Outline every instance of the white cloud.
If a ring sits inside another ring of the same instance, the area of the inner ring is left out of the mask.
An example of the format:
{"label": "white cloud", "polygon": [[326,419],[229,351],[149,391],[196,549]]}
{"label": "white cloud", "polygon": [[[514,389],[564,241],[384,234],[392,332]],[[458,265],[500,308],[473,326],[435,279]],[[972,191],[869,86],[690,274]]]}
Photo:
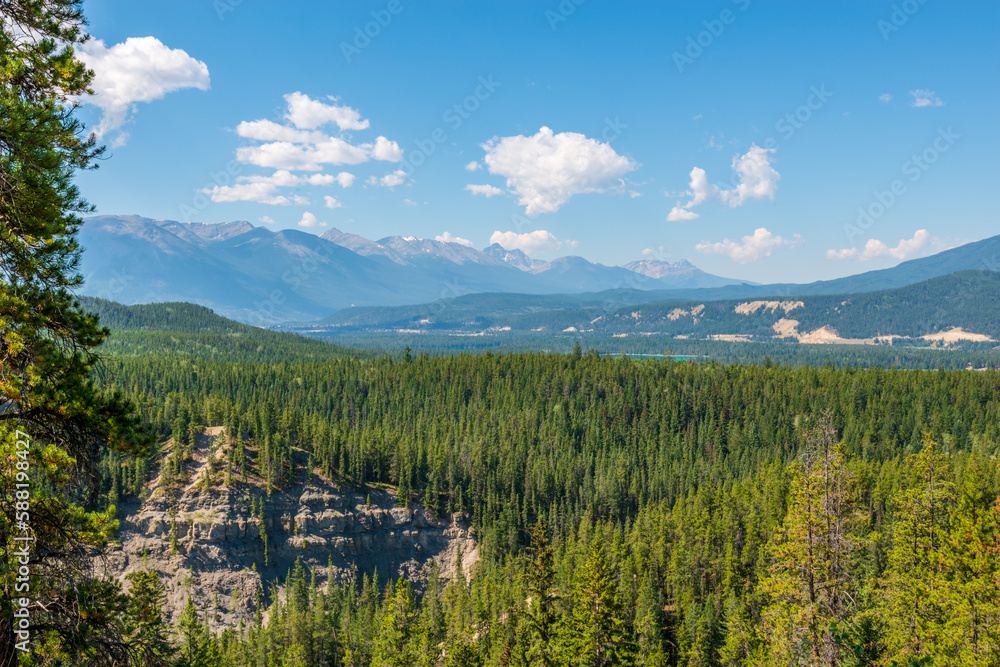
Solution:
{"label": "white cloud", "polygon": [[[300,91],[284,95],[288,108],[285,118],[298,128],[311,130],[332,122],[336,124],[340,130],[361,130],[369,127],[369,121],[361,118],[358,111],[350,107],[333,104],[326,104],[317,100],[313,100]],[[327,99],[336,103],[340,99],[329,95]]]}
{"label": "white cloud", "polygon": [[310,212],[305,212],[298,224],[299,226],[308,228],[313,227],[319,227],[326,226],[326,223],[319,221],[317,217]]}
{"label": "white cloud", "polygon": [[331,196],[325,196],[324,199],[326,208],[335,209],[344,207],[340,201],[335,198]]}
{"label": "white cloud", "polygon": [[796,247],[802,243],[801,237],[797,234],[791,239],[787,239],[774,235],[763,227],[755,230],[753,235],[742,237],[741,242],[730,241],[727,237],[722,242],[712,243],[705,242],[697,244],[695,249],[699,252],[705,254],[725,254],[738,263],[746,263],[770,256],[775,249],[783,246]]}
{"label": "white cloud", "polygon": [[537,230],[521,234],[511,231],[502,232],[497,230],[490,236],[490,244],[496,243],[509,250],[519,249],[530,255],[534,253],[543,253],[558,250],[563,244],[552,234],[545,230]]}
{"label": "white cloud", "polygon": [[704,169],[695,166],[691,171],[688,194],[691,199],[686,203],[675,206],[668,215],[668,221],[690,220],[699,217],[689,210],[709,200],[717,200],[731,207],[741,206],[748,201],[766,199],[774,200],[780,175],[770,164],[770,156],[776,149],[766,149],[753,144],[744,155],[734,157],[732,161],[736,184],[732,189],[726,189],[709,183]]}
{"label": "white cloud", "polygon": [[465,165],[465,170],[470,172],[474,172],[482,168],[481,164],[477,161],[474,160]]}
{"label": "white cloud", "polygon": [[292,205],[308,205],[310,200],[299,195],[293,195],[289,197],[282,195],[276,194],[277,187],[270,183],[258,182],[256,183],[240,183],[230,186],[215,186],[211,188],[200,189],[199,192],[209,195],[212,202],[218,203],[248,201],[262,204],[283,206]]}
{"label": "white cloud", "polygon": [[583,134],[567,132],[556,134],[548,127],[542,127],[535,135],[528,137],[521,135],[501,138],[496,137],[481,146],[487,152],[484,161],[490,173],[505,177],[507,186],[516,192],[527,215],[555,212],[574,195],[624,188],[623,177],[639,166],[632,159],[619,155],[607,144],[588,138]]}
{"label": "white cloud", "polygon": [[286,170],[279,170],[268,176],[255,175],[247,176],[241,176],[236,179],[240,182],[261,183],[268,183],[280,187],[292,187],[302,185],[314,185],[325,186],[330,185],[336,181],[334,176],[327,174],[315,174],[308,176],[297,176],[292,174]]}
{"label": "white cloud", "polygon": [[501,189],[491,185],[467,184],[464,189],[470,192],[474,195],[480,195],[489,198],[504,193]]}
{"label": "white cloud", "polygon": [[643,193],[633,190],[629,190],[628,193],[631,199],[632,198],[639,198],[643,196]]}
{"label": "white cloud", "polygon": [[325,137],[321,142],[309,145],[302,145],[284,141],[278,141],[255,146],[238,147],[236,155],[239,161],[263,167],[292,170],[313,171],[321,169],[323,164],[358,164],[370,160],[370,152],[365,147],[355,146],[338,137]]}
{"label": "white cloud", "polygon": [[238,177],[235,184],[231,186],[218,186],[200,189],[201,193],[208,194],[213,202],[224,202],[247,201],[272,205],[309,205],[309,200],[305,197],[296,194],[289,197],[277,194],[280,188],[293,187],[305,185],[326,186],[333,184],[336,180],[334,176],[327,174],[314,174],[307,177],[295,175],[286,170],[278,170],[268,176],[256,175]]}
{"label": "white cloud", "polygon": [[375,176],[370,176],[366,181],[369,185],[385,187],[392,189],[405,183],[407,173],[403,170],[396,170],[396,171],[386,174],[380,178]]}
{"label": "white cloud", "polygon": [[883,93],[878,96],[879,101],[883,103],[887,103],[891,101],[893,99],[893,95],[892,95],[888,93]]}
{"label": "white cloud", "polygon": [[371,154],[374,159],[379,160],[395,162],[400,162],[403,158],[403,151],[395,141],[391,141],[380,135],[377,139]]}
{"label": "white cloud", "polygon": [[923,89],[910,91],[910,95],[914,98],[911,102],[911,106],[916,107],[936,107],[945,106],[941,98],[936,96],[934,91]]}
{"label": "white cloud", "polygon": [[263,223],[266,224],[277,224],[275,220],[270,217],[271,216],[261,216],[258,220]]}
{"label": "white cloud", "polygon": [[279,169],[304,170],[318,170],[322,167],[317,161],[314,152],[304,146],[284,141],[279,141],[256,146],[247,146],[239,147],[236,152],[237,161],[263,167],[269,167]]}
{"label": "white cloud", "polygon": [[732,165],[738,177],[739,182],[733,190],[717,189],[716,193],[720,200],[732,207],[740,206],[747,201],[763,199],[774,199],[780,174],[771,166],[769,155],[776,149],[764,149],[754,144],[745,155],[733,159]]}
{"label": "white cloud", "polygon": [[669,221],[686,221],[699,218],[699,214],[693,212],[679,206],[674,206],[668,214],[667,219]]}
{"label": "white cloud", "polygon": [[314,154],[318,163],[333,164],[358,164],[368,161],[372,155],[365,147],[355,146],[338,137],[329,137],[316,145]]}
{"label": "white cloud", "polygon": [[102,111],[102,117],[95,131],[98,136],[103,136],[110,132],[119,131],[112,143],[113,147],[123,145],[128,138],[128,134],[120,131],[134,113],[136,103],[154,101],[173,91],[189,88],[208,90],[210,86],[209,70],[205,63],[197,60],[180,49],[170,49],[154,37],[144,37],[131,37],[108,48],[102,40],[93,39],[79,47],[78,56],[84,64],[95,72],[91,87],[96,94],[81,97],[81,101],[99,107]]}
{"label": "white cloud", "polygon": [[435,237],[435,240],[439,242],[456,243],[468,247],[473,247],[472,241],[460,237],[454,236],[446,230],[444,233]]}
{"label": "white cloud", "polygon": [[270,120],[263,119],[252,121],[243,121],[236,127],[236,133],[242,137],[259,141],[278,141],[296,143],[305,143],[321,141],[327,137],[322,132],[318,132],[301,130],[276,123]]}
{"label": "white cloud", "polygon": [[[239,147],[236,151],[236,158],[241,162],[267,168],[295,171],[319,171],[326,165],[358,165],[373,159],[394,162],[402,161],[404,154],[398,143],[380,135],[372,143],[353,144],[349,137],[338,136],[316,129],[333,122],[340,131],[369,128],[369,121],[361,119],[359,112],[349,107],[316,101],[299,92],[284,95],[287,105],[285,116],[291,125],[264,119],[240,122],[235,131],[239,136],[263,143]],[[354,175],[342,171],[334,180],[344,188],[353,185]]]}
{"label": "white cloud", "polygon": [[875,239],[869,239],[863,249],[852,248],[837,250],[831,249],[826,251],[827,259],[841,260],[864,261],[885,257],[889,257],[901,260],[905,260],[917,255],[932,242],[937,242],[937,239],[933,239],[926,229],[917,230],[912,239],[901,239],[896,247],[890,247],[882,241]]}

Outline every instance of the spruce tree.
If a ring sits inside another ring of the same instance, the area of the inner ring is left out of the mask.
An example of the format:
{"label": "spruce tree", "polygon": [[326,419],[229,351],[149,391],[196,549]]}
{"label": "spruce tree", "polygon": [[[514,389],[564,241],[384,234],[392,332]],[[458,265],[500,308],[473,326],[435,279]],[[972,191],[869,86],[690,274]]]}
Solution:
{"label": "spruce tree", "polygon": [[528,628],[527,645],[525,655],[527,664],[550,667],[554,664],[551,644],[556,618],[554,606],[556,596],[553,589],[555,578],[553,550],[549,544],[545,520],[539,520],[532,529],[531,557],[526,560],[526,573],[528,601],[528,611],[525,616]]}
{"label": "spruce tree", "polygon": [[617,594],[613,570],[607,558],[602,538],[598,537],[593,541],[586,562],[578,575],[573,597],[570,615],[561,621],[558,631],[556,656],[557,664],[578,667],[599,667],[634,664],[636,649],[634,638],[623,617],[623,607]]}

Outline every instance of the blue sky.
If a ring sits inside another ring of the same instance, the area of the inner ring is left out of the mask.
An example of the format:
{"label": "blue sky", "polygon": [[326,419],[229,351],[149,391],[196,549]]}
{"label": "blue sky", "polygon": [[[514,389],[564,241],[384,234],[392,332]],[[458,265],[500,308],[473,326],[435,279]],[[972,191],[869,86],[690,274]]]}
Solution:
{"label": "blue sky", "polygon": [[393,234],[462,239],[481,249],[493,239],[543,258],[575,253],[609,265],[639,259],[690,260],[709,272],[763,282],[817,280],[878,268],[998,233],[996,209],[1000,51],[994,44],[1000,16],[999,3],[723,0],[697,3],[567,1],[559,2],[274,2],[229,0],[152,3],[94,0],[84,4],[94,38],[83,55],[97,72],[96,95],[78,112],[110,147],[100,169],[80,176],[79,185],[101,214],[134,213],[155,218],[211,222],[243,219],[259,225],[320,233],[332,226],[374,239]]}

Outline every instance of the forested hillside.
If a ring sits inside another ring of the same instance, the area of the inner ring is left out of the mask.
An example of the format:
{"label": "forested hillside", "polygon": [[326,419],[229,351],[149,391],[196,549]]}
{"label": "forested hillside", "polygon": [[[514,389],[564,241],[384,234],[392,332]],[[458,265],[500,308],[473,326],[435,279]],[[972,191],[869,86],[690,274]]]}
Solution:
{"label": "forested hillside", "polygon": [[251,361],[272,363],[281,361],[302,360],[325,361],[347,356],[360,357],[368,356],[365,352],[347,349],[296,334],[276,332],[236,322],[218,315],[206,307],[187,303],[158,303],[127,306],[111,301],[89,297],[80,297],[81,308],[99,315],[102,325],[114,331],[114,335],[103,341],[102,350],[106,353],[143,356],[154,354],[210,359],[223,358],[229,361]]}
{"label": "forested hillside", "polygon": [[1000,273],[985,271],[963,271],[888,290],[827,295],[804,295],[791,289],[779,292],[764,292],[752,299],[681,300],[665,292],[610,291],[581,296],[554,296],[473,294],[415,306],[348,308],[324,320],[320,326],[301,328],[322,335],[382,332],[386,331],[481,334],[493,337],[518,335],[551,336],[570,331],[589,337],[604,336],[634,337],[655,334],[704,339],[717,335],[763,341],[781,338],[793,340],[827,327],[844,339],[872,342],[877,338],[894,337],[897,345],[928,345],[921,337],[959,328],[995,341],[1000,339]]}
{"label": "forested hillside", "polygon": [[[1000,619],[997,445],[1000,440],[1000,374],[744,366],[609,358],[579,352],[568,355],[522,354],[284,363],[232,363],[200,358],[110,356],[104,372],[139,405],[159,433],[177,438],[211,424],[243,436],[248,465],[277,490],[304,473],[309,458],[315,471],[358,488],[378,484],[397,488],[401,503],[418,502],[439,512],[468,511],[481,538],[481,564],[447,587],[407,582],[324,584],[317,572],[291,571],[283,593],[267,596],[270,612],[246,628],[211,634],[205,622],[209,609],[186,609],[178,644],[194,664],[263,665],[276,653],[301,664],[595,664],[690,665],[883,664],[931,655],[938,664],[989,665],[998,658]],[[104,462],[104,492],[141,493],[143,471],[158,467],[109,456]]]}

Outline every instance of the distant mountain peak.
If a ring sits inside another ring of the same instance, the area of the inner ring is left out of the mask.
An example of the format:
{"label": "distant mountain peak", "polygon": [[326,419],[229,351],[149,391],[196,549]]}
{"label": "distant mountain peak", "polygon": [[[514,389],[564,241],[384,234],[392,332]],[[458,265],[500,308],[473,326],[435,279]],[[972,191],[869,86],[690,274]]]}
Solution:
{"label": "distant mountain peak", "polygon": [[672,277],[684,274],[688,274],[699,269],[685,258],[672,263],[653,259],[642,259],[625,264],[623,267],[629,270],[651,278],[658,279],[666,277]]}
{"label": "distant mountain peak", "polygon": [[523,271],[528,271],[544,263],[538,260],[534,260],[519,249],[507,249],[496,242],[483,249],[482,253]]}
{"label": "distant mountain peak", "polygon": [[222,241],[251,231],[257,229],[254,225],[246,221],[236,221],[221,223],[204,223],[198,222],[186,223],[182,223],[170,221],[157,221],[158,223],[165,222],[183,226],[197,236],[209,242]]}
{"label": "distant mountain peak", "polygon": [[373,241],[359,235],[342,231],[336,228],[330,228],[319,237],[364,256],[379,255],[383,256],[398,264],[407,264],[405,258],[398,253],[378,242]]}

